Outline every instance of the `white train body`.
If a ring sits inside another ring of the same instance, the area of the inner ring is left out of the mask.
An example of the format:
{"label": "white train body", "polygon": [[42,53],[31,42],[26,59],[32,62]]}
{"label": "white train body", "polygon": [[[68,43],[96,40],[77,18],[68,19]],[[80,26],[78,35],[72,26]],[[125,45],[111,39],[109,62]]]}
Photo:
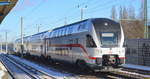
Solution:
{"label": "white train body", "polygon": [[[27,51],[23,53],[28,53],[31,55],[39,56],[50,57],[51,59],[58,60],[66,61],[72,63],[78,63],[83,64],[83,63],[93,68],[103,69],[104,67],[109,66],[114,67],[122,65],[125,61],[125,48],[123,47],[124,37],[124,36],[122,28],[119,23],[116,22],[108,19],[102,18],[96,18],[92,19],[89,19],[75,23],[61,27],[51,30],[53,31],[48,31],[30,36],[24,38],[24,50],[22,51]],[[15,46],[15,51],[19,53],[21,49],[19,49],[20,47],[19,43]],[[19,42],[20,40],[19,38],[16,42]]]}

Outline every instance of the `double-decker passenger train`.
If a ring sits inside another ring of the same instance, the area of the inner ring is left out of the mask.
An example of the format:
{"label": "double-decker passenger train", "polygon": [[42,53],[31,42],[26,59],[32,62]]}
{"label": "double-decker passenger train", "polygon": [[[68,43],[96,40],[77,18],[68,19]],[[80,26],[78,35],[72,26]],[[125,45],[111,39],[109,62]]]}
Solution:
{"label": "double-decker passenger train", "polygon": [[[125,48],[123,47],[124,39],[124,35],[123,30],[120,24],[112,20],[104,18],[91,18],[93,19],[88,19],[78,22],[53,29],[51,31],[47,31],[36,34],[30,36],[24,37],[24,45],[22,49],[21,44],[21,39],[17,39],[15,43],[15,47],[14,49],[16,53],[24,54],[28,54],[36,56],[41,56],[55,60],[60,60],[65,61],[69,63],[74,63],[80,66],[87,66],[93,69],[104,70],[117,67],[125,63]],[[21,50],[23,50],[23,53],[21,53]]]}

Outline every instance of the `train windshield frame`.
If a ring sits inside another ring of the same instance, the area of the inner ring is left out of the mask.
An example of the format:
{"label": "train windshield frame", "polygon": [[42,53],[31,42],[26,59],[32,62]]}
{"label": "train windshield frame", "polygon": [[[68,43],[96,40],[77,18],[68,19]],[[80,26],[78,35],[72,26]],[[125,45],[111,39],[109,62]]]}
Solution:
{"label": "train windshield frame", "polygon": [[118,46],[118,38],[117,33],[113,32],[101,32],[100,34],[100,38],[102,47],[111,47],[109,46],[113,47],[111,46],[115,47],[113,46]]}

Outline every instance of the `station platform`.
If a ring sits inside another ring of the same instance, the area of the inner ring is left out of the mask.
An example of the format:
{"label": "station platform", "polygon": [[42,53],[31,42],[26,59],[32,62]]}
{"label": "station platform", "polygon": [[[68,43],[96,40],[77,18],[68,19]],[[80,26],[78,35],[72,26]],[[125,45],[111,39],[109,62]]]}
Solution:
{"label": "station platform", "polygon": [[12,78],[5,67],[4,66],[0,61],[0,79],[12,79]]}

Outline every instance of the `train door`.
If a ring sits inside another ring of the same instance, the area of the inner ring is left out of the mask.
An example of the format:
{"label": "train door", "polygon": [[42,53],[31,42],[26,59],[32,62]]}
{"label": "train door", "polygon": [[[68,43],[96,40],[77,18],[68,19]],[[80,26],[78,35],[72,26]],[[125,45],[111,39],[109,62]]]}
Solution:
{"label": "train door", "polygon": [[44,45],[43,51],[43,55],[46,56],[48,55],[46,55],[47,53],[47,39],[44,39],[44,43],[43,47]]}
{"label": "train door", "polygon": [[79,47],[77,47],[75,46],[79,44],[79,39],[78,38],[74,38],[73,41],[72,46],[73,44],[73,47],[71,51],[72,51],[72,62],[75,63],[78,56],[79,57],[80,56],[79,53],[80,52],[82,51],[79,51]]}
{"label": "train door", "polygon": [[72,58],[73,56],[72,55],[73,51],[72,53],[73,46],[72,48],[73,44],[72,46],[73,42],[73,39],[69,39],[67,42],[68,44],[67,48],[65,50],[64,56],[64,60],[68,61],[68,62],[72,63]]}

